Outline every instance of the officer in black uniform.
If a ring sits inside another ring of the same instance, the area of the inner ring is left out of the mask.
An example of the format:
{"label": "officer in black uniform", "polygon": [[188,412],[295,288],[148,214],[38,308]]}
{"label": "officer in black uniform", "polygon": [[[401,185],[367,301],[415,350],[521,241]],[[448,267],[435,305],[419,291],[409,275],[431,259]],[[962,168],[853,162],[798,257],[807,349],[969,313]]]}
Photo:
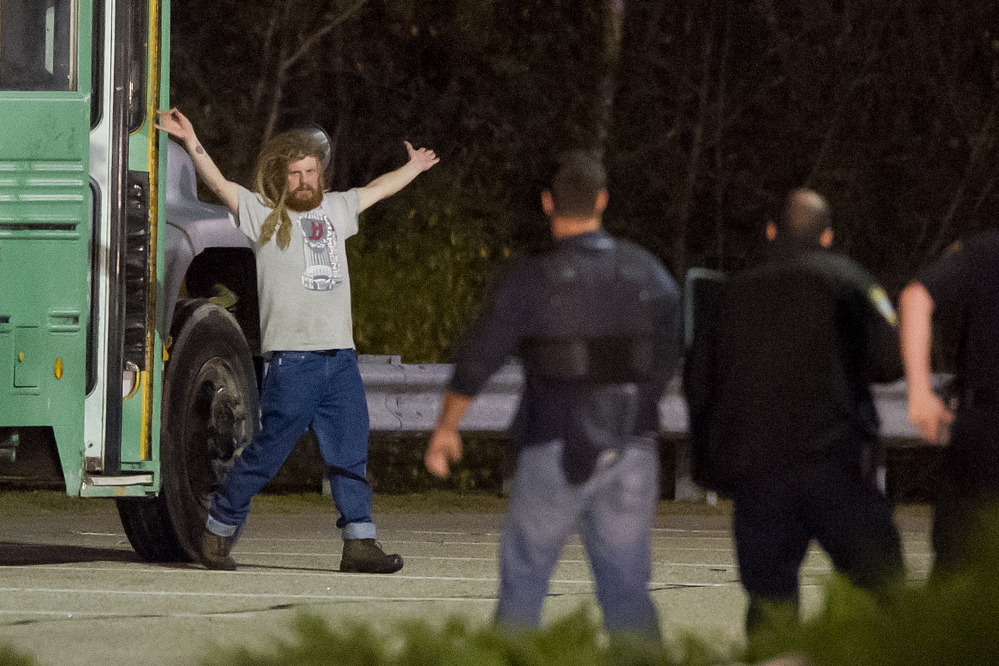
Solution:
{"label": "officer in black uniform", "polygon": [[695,445],[704,448],[694,456],[707,467],[698,471],[701,482],[733,498],[735,541],[742,582],[748,594],[747,630],[751,638],[768,606],[787,621],[797,621],[798,570],[813,537],[829,554],[834,566],[861,587],[880,593],[904,573],[900,542],[891,507],[879,485],[881,451],[878,435],[879,424],[869,383],[901,377],[894,311],[883,289],[854,261],[828,250],[833,237],[827,203],[814,191],[799,188],[789,195],[778,223],[768,223],[766,257],[759,265],[729,279],[720,290],[712,326],[697,336],[688,355],[685,381]]}
{"label": "officer in black uniform", "polygon": [[449,473],[449,462],[461,458],[461,441],[457,430],[462,416],[491,375],[514,354],[520,354],[526,379],[515,425],[518,453],[509,512],[500,545],[500,588],[496,619],[502,626],[537,627],[551,574],[567,541],[578,528],[588,554],[606,627],[613,632],[635,632],[656,640],[659,636],[658,618],[647,588],[651,575],[650,528],[658,502],[658,401],[674,370],[678,354],[678,292],[675,282],[652,255],[631,243],[613,238],[601,229],[601,217],[608,201],[603,168],[594,157],[575,152],[561,163],[550,190],[542,194],[543,209],[550,218],[554,244],[549,252],[512,262],[492,290],[484,310],[460,346],[441,414],[426,453],[427,469],[441,477]]}
{"label": "officer in black uniform", "polygon": [[[972,546],[979,514],[986,506],[999,500],[999,230],[993,229],[951,246],[942,257],[922,270],[915,281],[907,286],[900,298],[902,348],[908,385],[909,416],[928,443],[947,445],[943,480],[935,506],[932,540],[935,553],[934,575],[945,574],[968,564],[973,560]],[[957,339],[955,381],[947,403],[935,394],[931,385],[930,356],[933,322]],[[951,410],[951,398],[956,404],[956,412]]]}

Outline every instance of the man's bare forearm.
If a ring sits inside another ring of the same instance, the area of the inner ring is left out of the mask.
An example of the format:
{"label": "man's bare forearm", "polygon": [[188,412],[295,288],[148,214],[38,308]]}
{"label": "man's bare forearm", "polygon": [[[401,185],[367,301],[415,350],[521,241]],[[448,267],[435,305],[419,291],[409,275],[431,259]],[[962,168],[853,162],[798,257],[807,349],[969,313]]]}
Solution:
{"label": "man's bare forearm", "polygon": [[230,211],[238,213],[238,185],[226,179],[200,142],[190,120],[176,108],[168,110],[157,111],[159,122],[155,124],[156,128],[166,132],[181,143],[191,158],[198,177],[214,192],[221,198]]}
{"label": "man's bare forearm", "polygon": [[445,394],[440,415],[434,429],[457,431],[461,420],[464,414],[472,403],[474,402],[475,398],[456,393],[448,390]]}
{"label": "man's bare forearm", "polygon": [[932,444],[943,445],[948,442],[949,425],[953,420],[953,413],[932,390],[930,353],[932,341],[932,317],[934,306],[933,298],[921,283],[913,282],[904,289],[900,297],[901,331],[901,348],[908,386],[908,415],[911,422],[916,426],[924,440]]}
{"label": "man's bare forearm", "polygon": [[419,167],[410,162],[400,168],[377,177],[367,185],[360,189],[360,210],[364,210],[379,201],[395,194],[412,182],[422,171]]}
{"label": "man's bare forearm", "polygon": [[224,176],[211,157],[201,144],[196,135],[192,136],[184,141],[184,145],[194,164],[197,175],[225,204],[234,213],[238,212],[238,186]]}
{"label": "man's bare forearm", "polygon": [[425,465],[430,472],[439,477],[446,477],[450,472],[450,464],[461,459],[462,455],[462,443],[458,428],[463,415],[475,398],[447,391],[444,397],[441,413],[431,436],[425,456]]}
{"label": "man's bare forearm", "polygon": [[414,180],[419,174],[435,165],[439,160],[434,151],[426,148],[415,149],[407,140],[405,144],[409,158],[408,162],[400,168],[377,177],[367,185],[358,189],[360,196],[360,203],[359,210],[362,211],[377,202],[398,192]]}
{"label": "man's bare forearm", "polygon": [[900,321],[900,342],[903,364],[910,394],[914,392],[921,393],[932,392],[930,353],[932,341],[932,324],[933,300],[923,285],[918,282],[912,282],[904,289],[899,299]]}

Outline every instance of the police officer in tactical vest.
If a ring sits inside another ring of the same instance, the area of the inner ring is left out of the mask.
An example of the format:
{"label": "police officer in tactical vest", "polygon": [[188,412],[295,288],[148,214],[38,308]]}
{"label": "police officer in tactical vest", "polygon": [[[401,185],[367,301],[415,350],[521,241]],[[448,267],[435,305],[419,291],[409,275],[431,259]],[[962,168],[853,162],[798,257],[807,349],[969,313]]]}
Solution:
{"label": "police officer in tactical vest", "polygon": [[659,638],[659,622],[647,588],[651,575],[650,529],[658,502],[657,403],[674,370],[678,354],[678,290],[672,278],[651,254],[631,243],[613,238],[601,229],[601,218],[608,201],[604,170],[594,156],[576,152],[563,160],[550,189],[542,194],[542,207],[550,219],[554,244],[549,252],[516,260],[501,275],[480,316],[462,342],[440,416],[426,454],[427,469],[443,477],[461,454],[459,420],[491,375],[516,353],[523,361],[525,384],[515,425],[518,454],[509,511],[500,546],[500,588],[496,619],[502,626],[538,627],[550,577],[564,545],[578,528],[592,566],[606,627],[613,632],[633,632],[655,640]]}

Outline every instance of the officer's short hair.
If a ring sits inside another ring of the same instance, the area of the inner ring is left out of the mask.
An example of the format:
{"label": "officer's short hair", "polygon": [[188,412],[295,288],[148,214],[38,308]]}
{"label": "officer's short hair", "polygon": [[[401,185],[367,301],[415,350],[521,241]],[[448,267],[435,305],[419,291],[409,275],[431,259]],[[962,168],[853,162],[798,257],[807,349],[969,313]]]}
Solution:
{"label": "officer's short hair", "polygon": [[790,192],[786,198],[783,210],[778,220],[778,228],[779,232],[808,245],[819,245],[822,234],[831,227],[831,214],[828,204],[823,197],[813,190],[806,188],[798,188]]}
{"label": "officer's short hair", "polygon": [[565,217],[589,217],[594,214],[597,195],[606,187],[606,172],[598,155],[593,151],[575,150],[563,154],[558,161],[558,167],[553,179],[551,192],[554,205],[554,215]]}

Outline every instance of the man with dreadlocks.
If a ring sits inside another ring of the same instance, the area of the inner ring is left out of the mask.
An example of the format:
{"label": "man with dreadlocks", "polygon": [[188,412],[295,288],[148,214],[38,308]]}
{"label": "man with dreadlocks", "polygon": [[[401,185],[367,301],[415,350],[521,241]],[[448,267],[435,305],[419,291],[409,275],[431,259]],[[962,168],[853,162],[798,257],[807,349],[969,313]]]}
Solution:
{"label": "man with dreadlocks", "polygon": [[279,470],[299,437],[312,427],[328,473],[333,499],[340,514],[337,524],[344,541],[341,572],[394,573],[403,567],[399,554],[387,555],[376,541],[376,530],[371,518],[372,489],[366,478],[369,419],[353,341],[349,286],[344,240],[358,231],[358,213],[398,191],[440,160],[431,149],[415,149],[407,141],[408,163],[377,178],[365,186],[342,192],[323,192],[325,147],[307,131],[296,130],[277,135],[265,144],[257,161],[254,192],[226,179],[199,142],[191,123],[179,110],[160,111],[160,128],[179,140],[190,155],[199,177],[225,202],[234,224],[254,242],[257,268],[262,348],[266,360],[261,399],[261,429],[236,461],[223,486],[213,494],[199,554],[200,562],[209,569],[236,569],[230,550],[249,511],[251,500]]}

